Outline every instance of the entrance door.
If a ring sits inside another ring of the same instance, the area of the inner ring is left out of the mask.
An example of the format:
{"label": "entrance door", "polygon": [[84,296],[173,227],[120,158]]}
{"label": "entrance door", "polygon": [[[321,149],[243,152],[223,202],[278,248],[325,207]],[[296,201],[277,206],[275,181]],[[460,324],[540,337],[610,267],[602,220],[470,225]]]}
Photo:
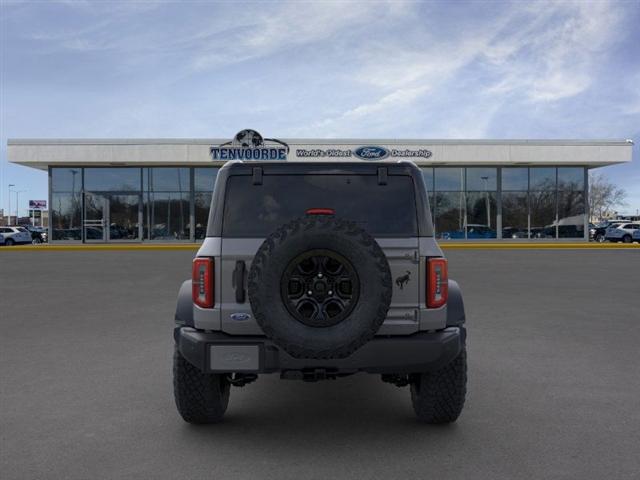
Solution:
{"label": "entrance door", "polygon": [[95,193],[85,193],[84,236],[86,242],[130,241],[137,241],[141,239],[142,210],[141,194]]}
{"label": "entrance door", "polygon": [[109,224],[107,223],[108,209],[108,197],[103,195],[91,193],[86,193],[85,198],[84,207],[83,236],[86,242],[105,242],[107,239],[105,226]]}

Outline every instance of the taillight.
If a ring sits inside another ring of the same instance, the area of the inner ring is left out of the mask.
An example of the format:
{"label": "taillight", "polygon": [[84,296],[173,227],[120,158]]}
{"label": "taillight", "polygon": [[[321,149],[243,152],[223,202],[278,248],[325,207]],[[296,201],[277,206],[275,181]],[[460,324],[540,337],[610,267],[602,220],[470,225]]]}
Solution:
{"label": "taillight", "polygon": [[448,273],[447,260],[443,258],[429,258],[427,262],[427,307],[432,308],[438,308],[446,304],[448,296]]}
{"label": "taillight", "polygon": [[214,262],[212,258],[199,257],[194,259],[192,267],[192,298],[194,303],[200,307],[205,308],[212,308],[214,305]]}
{"label": "taillight", "polygon": [[308,215],[335,215],[335,210],[330,208],[308,208],[305,213]]}

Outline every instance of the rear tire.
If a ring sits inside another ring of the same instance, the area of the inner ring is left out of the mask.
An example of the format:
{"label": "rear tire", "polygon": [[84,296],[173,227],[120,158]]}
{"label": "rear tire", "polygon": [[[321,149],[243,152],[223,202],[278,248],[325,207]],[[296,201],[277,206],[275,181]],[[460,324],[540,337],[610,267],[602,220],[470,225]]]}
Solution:
{"label": "rear tire", "polygon": [[594,240],[599,243],[604,243],[605,241],[605,236],[602,234],[597,234]]}
{"label": "rear tire", "polygon": [[194,424],[208,424],[220,422],[225,414],[228,404],[230,392],[230,384],[225,374],[205,374],[190,363],[182,356],[176,346],[174,351],[173,372],[173,380],[175,401],[179,413],[186,422]]}
{"label": "rear tire", "polygon": [[623,243],[630,243],[632,242],[632,238],[631,235],[626,234],[622,239]]}
{"label": "rear tire", "polygon": [[459,416],[465,403],[467,374],[466,348],[465,346],[457,356],[450,364],[437,371],[411,375],[411,397],[414,410],[419,420],[429,424],[441,424],[454,422]]}
{"label": "rear tire", "polygon": [[6,239],[5,244],[7,246],[13,246],[15,243],[13,239],[9,238],[10,239]]}
{"label": "rear tire", "polygon": [[43,241],[39,238],[36,238],[32,240],[32,244],[37,245],[41,244],[42,242]]}

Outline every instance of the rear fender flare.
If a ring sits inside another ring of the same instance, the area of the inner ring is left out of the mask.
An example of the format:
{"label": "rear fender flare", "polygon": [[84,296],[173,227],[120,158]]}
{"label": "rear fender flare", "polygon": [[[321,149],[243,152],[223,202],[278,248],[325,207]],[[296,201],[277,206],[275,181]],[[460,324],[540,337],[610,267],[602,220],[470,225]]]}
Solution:
{"label": "rear fender flare", "polygon": [[455,280],[448,280],[448,289],[447,312],[447,327],[452,326],[459,326],[464,325],[466,320],[461,288]]}
{"label": "rear fender flare", "polygon": [[183,326],[194,326],[193,315],[192,288],[192,280],[185,280],[181,286],[178,295],[175,317],[176,324]]}

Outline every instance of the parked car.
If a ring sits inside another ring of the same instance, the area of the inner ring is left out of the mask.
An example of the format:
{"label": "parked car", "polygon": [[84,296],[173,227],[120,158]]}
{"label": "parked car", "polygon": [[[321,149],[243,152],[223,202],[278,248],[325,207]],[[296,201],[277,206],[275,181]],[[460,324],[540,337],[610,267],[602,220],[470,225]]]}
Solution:
{"label": "parked car", "polygon": [[[466,239],[485,239],[496,238],[496,231],[485,225],[475,224],[469,224],[465,227],[467,232]],[[455,230],[453,231],[449,231],[443,232],[438,236],[443,239],[465,239],[465,234],[464,230]]]}
{"label": "parked car", "polygon": [[24,228],[31,234],[32,242],[33,244],[37,244],[46,243],[48,240],[48,233],[46,228],[29,225],[22,225],[22,228]]}
{"label": "parked car", "polygon": [[31,235],[25,228],[17,226],[7,226],[5,227],[0,227],[0,234],[2,234],[4,238],[4,244],[7,246],[22,244],[28,244],[32,242]]}
{"label": "parked car", "polygon": [[632,222],[628,222],[630,223],[625,223],[615,226],[607,228],[605,238],[608,241],[621,241],[625,243],[631,243],[633,240],[632,236],[636,231],[640,229],[640,223]]}
{"label": "parked car", "polygon": [[558,225],[558,238],[584,238],[584,225]]}
{"label": "parked car", "polygon": [[542,239],[543,238],[555,238],[556,232],[555,226],[548,226],[546,227],[531,227],[530,232],[530,238]]}
{"label": "parked car", "polygon": [[504,227],[502,231],[502,238],[505,239],[511,238],[513,239],[524,238],[528,238],[528,233],[526,227],[523,229],[516,227]]}
{"label": "parked car", "polygon": [[628,221],[622,220],[609,220],[600,223],[591,228],[590,229],[590,239],[595,241],[601,243],[605,241],[606,233],[607,228],[614,227],[627,222]]}

